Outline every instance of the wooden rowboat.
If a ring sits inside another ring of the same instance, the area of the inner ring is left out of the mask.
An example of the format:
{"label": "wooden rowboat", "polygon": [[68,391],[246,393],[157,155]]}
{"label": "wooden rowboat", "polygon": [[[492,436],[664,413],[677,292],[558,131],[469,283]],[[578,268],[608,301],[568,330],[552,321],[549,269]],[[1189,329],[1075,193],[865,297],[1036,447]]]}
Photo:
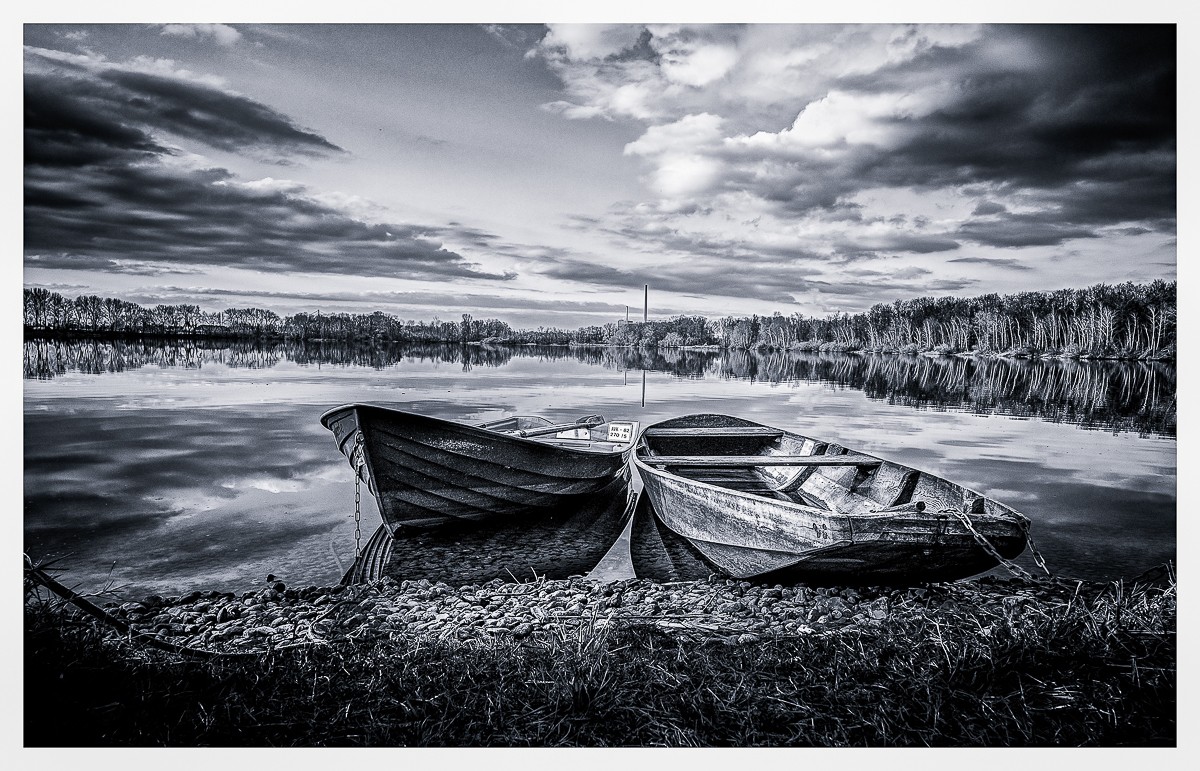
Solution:
{"label": "wooden rowboat", "polygon": [[636,422],[606,422],[601,416],[590,416],[569,424],[555,424],[541,417],[513,416],[474,426],[375,405],[347,404],[332,409],[321,415],[321,423],[334,433],[337,445],[376,500],[384,526],[392,537],[407,528],[427,529],[455,523],[522,519],[558,511],[620,487],[612,483],[628,475],[627,464],[637,432]]}
{"label": "wooden rowboat", "polygon": [[740,579],[823,580],[862,584],[952,580],[980,573],[1024,551],[1030,521],[1012,509],[978,493],[925,472],[822,441],[734,417],[708,414],[685,416],[644,428],[633,459],[656,515],[668,530],[683,537],[704,559],[725,574]]}

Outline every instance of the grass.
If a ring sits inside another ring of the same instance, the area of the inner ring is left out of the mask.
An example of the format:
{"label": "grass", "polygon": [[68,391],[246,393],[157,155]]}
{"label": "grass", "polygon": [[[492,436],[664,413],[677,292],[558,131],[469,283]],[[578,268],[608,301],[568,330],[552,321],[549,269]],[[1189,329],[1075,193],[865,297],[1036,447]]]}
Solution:
{"label": "grass", "polygon": [[1175,584],[1162,586],[1108,584],[1085,592],[1068,586],[1040,593],[953,587],[903,595],[879,624],[735,645],[697,630],[668,632],[642,619],[605,624],[595,616],[518,641],[508,637],[483,642],[378,636],[264,653],[259,659],[197,659],[136,647],[56,601],[27,603],[25,643],[25,746],[1168,746],[1175,745]]}

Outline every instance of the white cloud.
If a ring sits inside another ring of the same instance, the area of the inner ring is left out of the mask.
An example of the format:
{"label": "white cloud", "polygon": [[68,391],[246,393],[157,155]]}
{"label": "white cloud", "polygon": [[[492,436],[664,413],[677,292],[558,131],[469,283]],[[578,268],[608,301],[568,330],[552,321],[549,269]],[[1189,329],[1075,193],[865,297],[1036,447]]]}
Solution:
{"label": "white cloud", "polygon": [[624,149],[625,154],[649,156],[673,152],[688,152],[694,148],[713,145],[721,139],[722,117],[707,113],[688,115],[675,122],[668,124],[652,126],[637,140],[628,144]]}
{"label": "white cloud", "polygon": [[669,49],[660,53],[660,64],[665,78],[670,81],[696,87],[703,86],[725,76],[738,62],[738,53],[734,47],[726,45],[690,45],[685,47]]}
{"label": "white cloud", "polygon": [[586,60],[601,59],[618,54],[636,44],[641,33],[641,27],[633,25],[574,24],[551,24],[548,31],[541,44],[544,49],[562,49],[567,58],[575,60]]}
{"label": "white cloud", "polygon": [[196,73],[179,67],[175,60],[139,55],[125,62],[114,62],[95,52],[77,54],[25,45],[25,73],[44,72],[58,64],[71,65],[93,73],[105,71],[133,72],[157,75],[213,87],[225,88],[227,82],[220,76]]}
{"label": "white cloud", "polygon": [[223,24],[166,24],[162,26],[161,35],[196,39],[205,38],[210,38],[220,45],[231,46],[237,43],[242,38],[241,33],[231,26]]}

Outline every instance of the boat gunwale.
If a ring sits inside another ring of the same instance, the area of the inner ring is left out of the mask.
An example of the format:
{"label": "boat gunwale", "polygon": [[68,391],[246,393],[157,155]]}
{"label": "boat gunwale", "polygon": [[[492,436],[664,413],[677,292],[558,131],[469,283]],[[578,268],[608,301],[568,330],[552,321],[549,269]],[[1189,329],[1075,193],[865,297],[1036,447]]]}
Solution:
{"label": "boat gunwale", "polygon": [[[575,447],[544,441],[540,441],[538,437],[524,437],[495,431],[470,424],[398,409],[377,404],[361,403],[354,402],[345,404],[329,409],[320,416],[320,423],[327,429],[332,430],[327,419],[340,412],[362,409],[377,410],[407,418],[413,418],[423,421],[430,421],[460,430],[466,429],[472,433],[492,439],[498,438],[503,441],[511,442],[517,446],[550,448],[582,457],[598,457],[617,456],[633,452],[638,440],[637,436],[633,437],[629,443],[613,443],[613,450],[603,450]],[[536,417],[543,420],[548,420],[540,416],[509,416],[513,417]],[[604,440],[585,440],[595,443]],[[621,422],[637,422],[635,421],[617,421]]]}

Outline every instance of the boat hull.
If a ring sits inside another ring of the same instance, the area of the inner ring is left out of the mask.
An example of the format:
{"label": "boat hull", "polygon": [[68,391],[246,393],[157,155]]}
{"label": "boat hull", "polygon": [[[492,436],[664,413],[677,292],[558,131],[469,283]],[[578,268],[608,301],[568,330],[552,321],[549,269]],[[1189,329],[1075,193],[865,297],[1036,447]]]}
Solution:
{"label": "boat hull", "polygon": [[[393,537],[403,529],[428,529],[454,524],[521,520],[569,509],[613,488],[613,483],[624,471],[632,447],[585,441],[576,443],[580,449],[552,440],[525,438],[412,413],[372,405],[354,404],[331,409],[320,418],[377,502],[384,526]],[[604,451],[584,447],[611,447]]]}
{"label": "boat hull", "polygon": [[[846,449],[787,432],[738,438],[735,429],[754,431],[770,428],[729,416],[701,415],[676,419],[647,427],[634,460],[657,518],[669,531],[681,537],[718,572],[736,578],[785,582],[890,583],[953,580],[982,572],[1017,555],[1026,547],[1028,520],[1010,508],[940,478],[861,453],[845,454],[847,458],[861,459],[864,465],[802,465],[806,455],[838,457]],[[707,470],[654,464],[657,455],[685,464],[688,456],[713,458],[728,452],[736,461],[751,456],[780,456],[797,467],[742,464],[732,469],[715,466]],[[702,428],[709,435],[688,437],[688,429]]]}

